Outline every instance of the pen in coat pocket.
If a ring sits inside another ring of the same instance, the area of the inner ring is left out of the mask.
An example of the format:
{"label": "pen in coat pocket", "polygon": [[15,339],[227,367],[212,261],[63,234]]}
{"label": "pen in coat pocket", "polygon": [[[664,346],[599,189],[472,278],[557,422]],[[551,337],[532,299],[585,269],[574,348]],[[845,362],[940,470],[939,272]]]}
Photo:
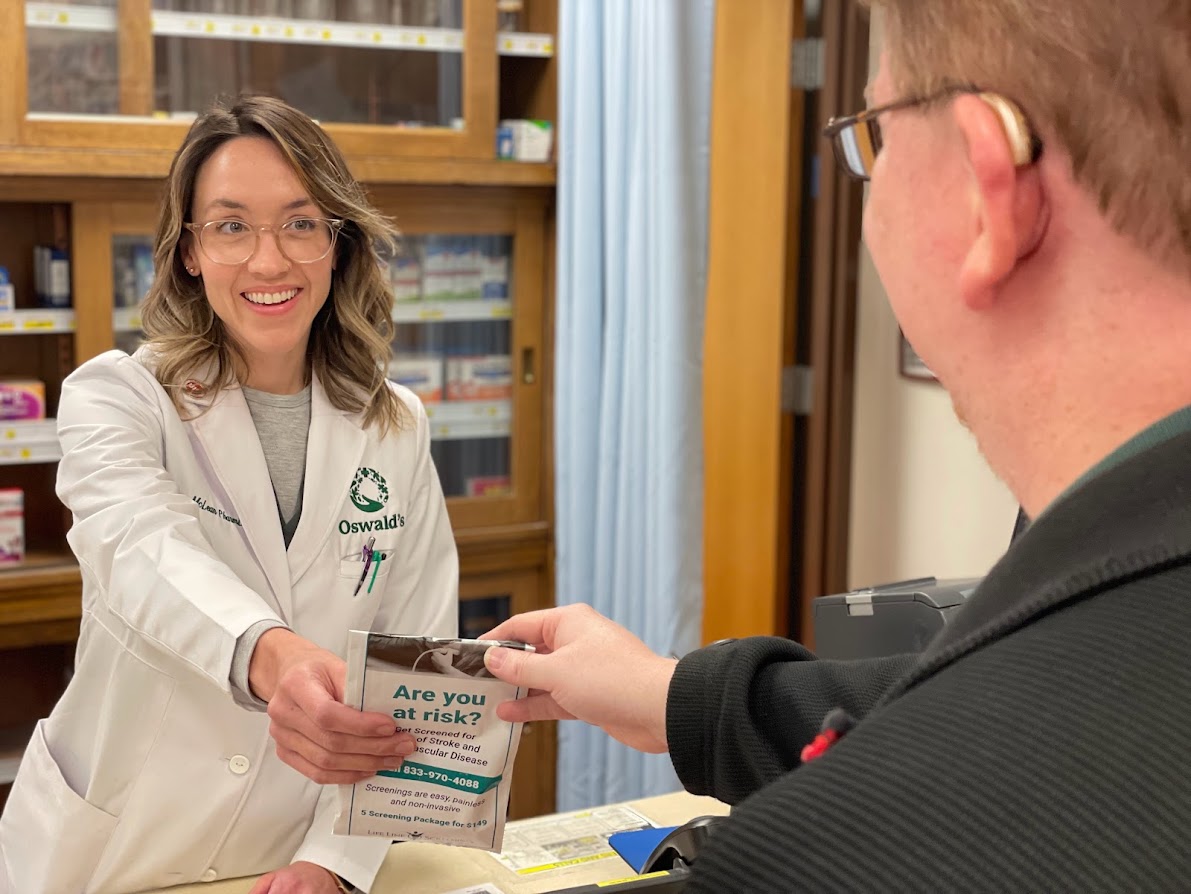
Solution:
{"label": "pen in coat pocket", "polygon": [[[373,559],[373,548],[375,541],[375,537],[369,537],[362,550],[363,566],[362,572],[353,592],[353,597],[357,596],[366,578]],[[369,593],[371,590],[371,583],[369,587]]]}

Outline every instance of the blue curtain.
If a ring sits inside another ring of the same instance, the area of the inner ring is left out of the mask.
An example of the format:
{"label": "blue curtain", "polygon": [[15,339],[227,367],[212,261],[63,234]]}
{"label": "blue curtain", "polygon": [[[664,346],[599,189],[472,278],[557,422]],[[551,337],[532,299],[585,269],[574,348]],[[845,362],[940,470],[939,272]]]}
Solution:
{"label": "blue curtain", "polygon": [[[656,652],[682,654],[700,644],[702,502],[701,348],[706,274],[707,193],[714,0],[560,0],[560,62],[556,372],[557,603],[586,602],[641,636]],[[667,756],[644,756],[617,744],[599,730],[573,722],[559,724],[558,808],[568,810],[680,789]]]}

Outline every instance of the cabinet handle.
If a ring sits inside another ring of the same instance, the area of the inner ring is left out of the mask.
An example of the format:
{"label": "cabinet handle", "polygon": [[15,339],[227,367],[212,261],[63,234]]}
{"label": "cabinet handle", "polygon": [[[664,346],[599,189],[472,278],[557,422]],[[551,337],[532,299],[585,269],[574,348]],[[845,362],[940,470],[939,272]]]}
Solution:
{"label": "cabinet handle", "polygon": [[535,350],[531,347],[527,347],[522,349],[521,364],[521,377],[523,384],[530,385],[536,383],[536,375],[534,370],[535,364]]}

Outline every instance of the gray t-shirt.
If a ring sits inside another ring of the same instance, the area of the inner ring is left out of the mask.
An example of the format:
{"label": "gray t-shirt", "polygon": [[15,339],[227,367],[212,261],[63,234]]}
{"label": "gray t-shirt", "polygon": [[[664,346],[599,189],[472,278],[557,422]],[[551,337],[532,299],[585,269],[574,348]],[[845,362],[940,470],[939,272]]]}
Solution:
{"label": "gray t-shirt", "polygon": [[309,385],[300,392],[292,395],[279,395],[241,387],[258,433],[275,493],[286,547],[290,544],[301,514],[306,454],[311,412],[311,389]]}
{"label": "gray t-shirt", "polygon": [[[285,545],[289,546],[301,515],[306,454],[311,410],[311,390],[309,386],[295,395],[277,395],[241,386],[258,433],[275,493]],[[237,638],[229,680],[241,696],[236,700],[245,707],[263,711],[268,705],[250,692],[249,677],[251,657],[261,636],[272,628],[285,625],[278,621],[264,620],[253,625]]]}

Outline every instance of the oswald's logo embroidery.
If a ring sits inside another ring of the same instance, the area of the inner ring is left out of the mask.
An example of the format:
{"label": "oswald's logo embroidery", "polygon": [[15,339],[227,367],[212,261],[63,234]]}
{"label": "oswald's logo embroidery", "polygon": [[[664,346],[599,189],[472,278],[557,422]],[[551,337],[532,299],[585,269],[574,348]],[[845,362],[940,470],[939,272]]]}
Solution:
{"label": "oswald's logo embroidery", "polygon": [[196,495],[191,498],[198,506],[202,510],[214,515],[223,520],[241,527],[242,523],[239,519],[226,514],[223,510],[215,506],[209,504],[207,500]]}
{"label": "oswald's logo embroidery", "polygon": [[385,508],[389,498],[389,490],[385,479],[375,470],[365,467],[359,467],[350,486],[349,496],[353,504],[363,512],[378,512]]}
{"label": "oswald's logo embroidery", "polygon": [[338,524],[339,532],[346,535],[403,528],[405,524],[405,517],[397,512],[392,514],[362,522],[351,522],[346,519],[341,519]]}

